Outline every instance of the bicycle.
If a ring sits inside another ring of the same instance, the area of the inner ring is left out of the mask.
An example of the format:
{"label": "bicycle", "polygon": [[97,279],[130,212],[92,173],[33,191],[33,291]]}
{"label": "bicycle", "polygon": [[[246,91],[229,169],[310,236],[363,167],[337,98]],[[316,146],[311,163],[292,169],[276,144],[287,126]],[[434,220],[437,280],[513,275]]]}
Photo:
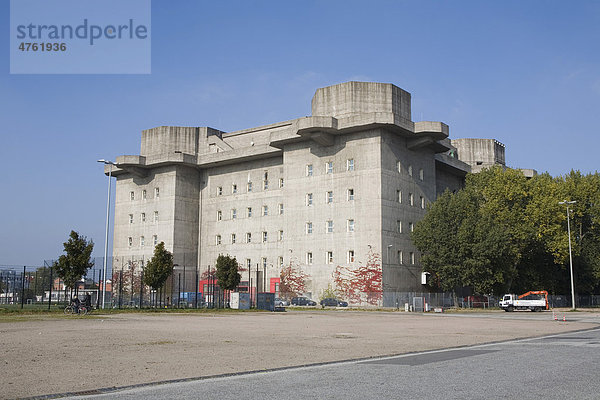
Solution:
{"label": "bicycle", "polygon": [[83,305],[78,306],[72,305],[67,305],[64,310],[64,314],[70,315],[75,314],[83,315],[87,315],[90,310],[85,306]]}

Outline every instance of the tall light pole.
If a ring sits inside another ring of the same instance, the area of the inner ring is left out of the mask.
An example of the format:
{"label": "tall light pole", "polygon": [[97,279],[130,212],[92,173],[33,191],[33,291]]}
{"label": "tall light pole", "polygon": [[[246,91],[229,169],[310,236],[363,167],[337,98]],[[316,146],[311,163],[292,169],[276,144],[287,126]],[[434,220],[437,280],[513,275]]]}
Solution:
{"label": "tall light pole", "polygon": [[108,245],[109,227],[109,220],[110,204],[111,188],[112,166],[116,164],[114,162],[101,159],[97,161],[109,166],[108,185],[107,205],[106,212],[105,244],[104,252],[103,271],[102,294],[102,309],[106,308],[105,307],[106,280],[107,268]]}
{"label": "tall light pole", "polygon": [[572,304],[572,309],[575,310],[576,308],[575,300],[574,283],[573,275],[572,254],[571,240],[570,225],[570,216],[569,205],[577,203],[575,201],[569,201],[565,200],[558,203],[566,206],[567,212],[568,234],[569,251],[570,271],[571,284]]}

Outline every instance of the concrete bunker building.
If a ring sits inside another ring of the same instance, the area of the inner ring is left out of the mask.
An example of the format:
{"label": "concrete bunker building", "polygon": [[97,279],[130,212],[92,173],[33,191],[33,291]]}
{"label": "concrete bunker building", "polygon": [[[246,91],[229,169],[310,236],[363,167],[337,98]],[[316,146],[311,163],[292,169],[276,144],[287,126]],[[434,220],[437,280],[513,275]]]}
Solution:
{"label": "concrete bunker building", "polygon": [[[240,264],[262,274],[254,285],[258,291],[276,291],[281,268],[291,262],[309,275],[306,295],[316,298],[333,281],[332,274],[338,264],[353,267],[365,263],[369,250],[380,255],[384,296],[386,292],[422,291],[420,257],[409,237],[415,223],[423,217],[427,205],[446,189],[456,190],[462,187],[466,173],[482,165],[504,164],[504,146],[491,139],[448,139],[449,127],[442,122],[428,121],[413,122],[411,116],[411,94],[392,84],[367,82],[346,82],[317,90],[312,100],[312,116],[227,133],[210,127],[163,126],[143,131],[140,155],[119,155],[111,172],[116,178],[116,196],[113,253],[114,270],[126,263],[140,267],[152,257],[154,245],[162,241],[173,254],[175,263],[201,273],[214,266],[218,254],[234,255]],[[194,292],[195,284],[188,274],[186,289]],[[461,162],[461,151],[467,157]]]}

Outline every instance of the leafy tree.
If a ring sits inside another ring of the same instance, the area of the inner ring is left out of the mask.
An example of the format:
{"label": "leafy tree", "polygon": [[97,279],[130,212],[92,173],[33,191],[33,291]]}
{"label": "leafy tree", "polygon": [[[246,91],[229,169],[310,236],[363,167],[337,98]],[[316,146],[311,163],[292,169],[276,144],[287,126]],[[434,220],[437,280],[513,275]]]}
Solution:
{"label": "leafy tree", "polygon": [[76,284],[94,264],[90,259],[94,244],[92,240],[88,241],[85,236],[80,236],[76,231],[71,231],[68,241],[63,243],[65,255],[61,255],[58,260],[53,265],[57,275],[62,279],[66,287],[71,289],[75,288]]}
{"label": "leafy tree", "polygon": [[473,191],[463,190],[454,195],[447,190],[430,208],[424,219],[417,224],[412,235],[415,246],[424,253],[421,259],[424,270],[433,274],[433,284],[450,291],[458,287],[470,286],[480,293],[501,292],[505,282],[515,275],[515,251],[511,248],[509,233],[500,225],[495,223],[491,217],[480,210],[478,195]]}
{"label": "leafy tree", "polygon": [[577,201],[571,208],[572,247],[575,279],[580,291],[590,293],[600,288],[600,177],[599,173],[584,175],[574,170],[568,175],[555,178],[546,173],[527,180],[520,171],[497,167],[467,176],[465,188],[455,194],[446,193],[430,206],[428,214],[416,227],[413,237],[416,247],[423,253],[422,260],[424,269],[433,274],[433,285],[448,290],[462,286],[470,286],[476,291],[485,293],[509,290],[520,292],[535,289],[545,289],[553,293],[567,293],[570,289],[567,225],[565,207],[557,203],[564,199]]}
{"label": "leafy tree", "polygon": [[372,305],[379,305],[383,293],[382,286],[382,268],[380,255],[370,248],[367,257],[366,264],[356,268],[352,268],[348,266],[342,266],[338,265],[333,273],[333,277],[336,285],[336,290],[342,297],[355,304],[366,302]]}
{"label": "leafy tree", "polygon": [[172,253],[165,249],[164,241],[156,245],[153,256],[148,262],[144,268],[143,283],[155,290],[161,289],[173,270],[173,257]]}
{"label": "leafy tree", "polygon": [[216,277],[220,287],[225,290],[234,290],[238,287],[241,280],[241,276],[238,270],[239,267],[236,258],[234,257],[219,255],[216,262]]}
{"label": "leafy tree", "polygon": [[291,260],[287,266],[283,267],[280,273],[280,281],[279,290],[281,298],[289,299],[300,295],[306,291],[306,282],[309,276],[303,271]]}
{"label": "leafy tree", "polygon": [[319,296],[319,300],[322,300],[326,298],[337,298],[338,294],[337,292],[338,291],[333,288],[331,283],[329,283],[327,289],[323,289],[320,294]]}

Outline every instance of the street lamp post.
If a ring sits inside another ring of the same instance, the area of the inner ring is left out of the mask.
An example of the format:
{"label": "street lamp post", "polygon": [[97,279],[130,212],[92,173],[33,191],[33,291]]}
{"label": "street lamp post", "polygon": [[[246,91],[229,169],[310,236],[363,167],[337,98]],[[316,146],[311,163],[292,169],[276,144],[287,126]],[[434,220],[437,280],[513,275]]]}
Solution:
{"label": "street lamp post", "polygon": [[110,199],[111,193],[111,184],[112,170],[112,166],[116,164],[111,161],[101,159],[97,161],[105,165],[109,165],[108,186],[106,217],[105,242],[103,268],[102,296],[102,309],[106,308],[105,307],[105,299],[106,287],[107,261],[108,247],[109,225]]}
{"label": "street lamp post", "polygon": [[562,205],[566,205],[567,212],[568,234],[569,251],[570,271],[571,286],[572,304],[572,309],[575,310],[576,308],[575,300],[574,281],[573,276],[572,253],[571,241],[570,224],[570,216],[569,205],[577,203],[574,201],[569,201],[565,200],[558,203]]}

